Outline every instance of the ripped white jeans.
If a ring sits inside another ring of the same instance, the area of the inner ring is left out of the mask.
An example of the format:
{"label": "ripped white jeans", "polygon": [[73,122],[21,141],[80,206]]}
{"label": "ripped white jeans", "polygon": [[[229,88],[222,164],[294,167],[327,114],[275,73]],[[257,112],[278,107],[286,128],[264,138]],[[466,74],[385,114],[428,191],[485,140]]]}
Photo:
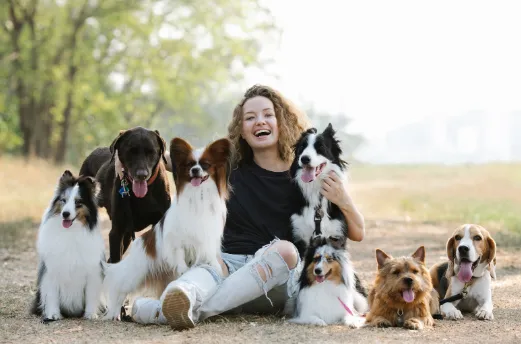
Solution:
{"label": "ripped white jeans", "polygon": [[[280,239],[276,239],[260,249],[253,255],[222,254],[222,258],[229,270],[229,276],[224,279],[216,279],[215,289],[206,300],[202,300],[200,307],[194,311],[194,320],[200,321],[217,314],[230,313],[245,313],[268,314],[291,311],[293,301],[297,294],[298,282],[302,268],[302,263],[299,256],[297,265],[294,269],[290,269],[278,251],[274,250],[265,252]],[[261,277],[257,268],[259,265],[262,269],[266,277],[266,281]]]}

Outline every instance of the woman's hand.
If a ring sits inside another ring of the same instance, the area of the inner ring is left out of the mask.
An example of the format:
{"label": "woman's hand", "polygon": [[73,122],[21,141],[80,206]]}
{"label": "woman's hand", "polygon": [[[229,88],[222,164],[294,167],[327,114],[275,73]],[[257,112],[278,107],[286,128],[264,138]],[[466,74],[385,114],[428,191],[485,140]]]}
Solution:
{"label": "woman's hand", "polygon": [[348,227],[348,238],[354,241],[362,241],[365,234],[365,225],[363,216],[356,208],[344,184],[337,174],[332,170],[327,177],[323,179],[321,193],[327,199],[338,206],[344,215],[346,219]]}

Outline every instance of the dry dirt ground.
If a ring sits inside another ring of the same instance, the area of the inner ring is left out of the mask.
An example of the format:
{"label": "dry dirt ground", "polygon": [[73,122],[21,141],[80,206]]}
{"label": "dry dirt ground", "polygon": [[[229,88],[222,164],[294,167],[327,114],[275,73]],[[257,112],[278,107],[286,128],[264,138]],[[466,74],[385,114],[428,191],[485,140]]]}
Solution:
{"label": "dry dirt ground", "polygon": [[[396,328],[390,329],[362,328],[355,330],[340,326],[333,326],[325,328],[286,324],[282,318],[273,316],[264,317],[247,315],[230,317],[219,316],[214,319],[198,325],[194,330],[174,333],[168,326],[151,325],[147,326],[132,323],[74,320],[66,320],[45,325],[40,323],[39,319],[28,314],[28,308],[34,293],[37,260],[34,247],[37,224],[21,223],[7,231],[0,245],[0,342],[5,343],[223,343],[344,343],[348,342],[381,343],[452,343],[456,342],[473,343],[521,343],[521,262],[519,249],[497,249],[497,280],[493,285],[494,314],[496,320],[487,322],[478,320],[472,315],[466,315],[462,322],[436,320],[435,329],[420,332]],[[425,245],[427,252],[427,262],[429,266],[445,258],[444,246],[447,238],[453,229],[453,225],[416,224],[401,222],[380,222],[368,221],[366,239],[360,243],[351,243],[350,249],[355,266],[365,280],[371,283],[376,267],[374,251],[377,247],[396,256],[410,254],[420,245]],[[109,225],[106,221],[104,231],[106,237]]]}

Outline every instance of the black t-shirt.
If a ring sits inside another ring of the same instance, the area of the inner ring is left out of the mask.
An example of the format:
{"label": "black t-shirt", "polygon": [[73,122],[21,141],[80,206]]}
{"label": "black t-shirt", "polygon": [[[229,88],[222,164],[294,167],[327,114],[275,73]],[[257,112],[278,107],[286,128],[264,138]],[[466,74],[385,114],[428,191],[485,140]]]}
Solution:
{"label": "black t-shirt", "polygon": [[223,252],[234,254],[253,254],[260,248],[276,238],[292,241],[292,232],[290,216],[300,208],[297,185],[291,181],[289,171],[281,172],[274,172],[263,169],[252,161],[232,171],[230,175],[230,182],[232,189],[227,205],[228,214],[224,230],[223,247]]}

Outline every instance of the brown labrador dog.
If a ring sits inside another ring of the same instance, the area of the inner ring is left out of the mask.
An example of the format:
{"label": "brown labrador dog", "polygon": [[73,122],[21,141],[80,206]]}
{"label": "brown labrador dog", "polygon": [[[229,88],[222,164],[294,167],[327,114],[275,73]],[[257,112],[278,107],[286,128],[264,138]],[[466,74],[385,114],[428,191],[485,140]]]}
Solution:
{"label": "brown labrador dog", "polygon": [[165,167],[166,161],[165,157],[166,143],[157,130],[150,130],[140,127],[136,127],[128,130],[122,130],[112,143],[109,148],[103,147],[95,149],[85,160],[80,170],[80,175],[91,175],[95,173],[95,177],[101,184],[99,207],[105,207],[112,222],[112,226],[109,236],[110,255],[108,263],[118,263],[134,237],[135,233],[159,222],[171,204],[170,186]]}

